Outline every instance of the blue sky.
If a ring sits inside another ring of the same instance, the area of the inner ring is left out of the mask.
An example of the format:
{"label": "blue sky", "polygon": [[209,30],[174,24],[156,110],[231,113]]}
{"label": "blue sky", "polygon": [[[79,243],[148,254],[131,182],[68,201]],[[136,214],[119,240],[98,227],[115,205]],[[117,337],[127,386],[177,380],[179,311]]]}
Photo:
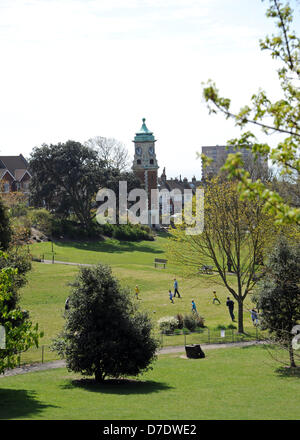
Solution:
{"label": "blue sky", "polygon": [[246,103],[251,95],[261,87],[267,90],[271,96],[277,97],[279,92],[274,63],[267,54],[260,51],[258,40],[274,30],[272,21],[264,16],[268,1],[253,0],[7,0],[0,0],[0,54],[1,60],[0,81],[0,154],[20,154],[29,155],[33,147],[44,143],[64,142],[69,139],[84,141],[93,136],[116,137],[133,153],[132,140],[144,116],[149,129],[153,130],[157,139],[156,150],[161,172],[165,166],[168,176],[200,176],[200,163],[195,158],[202,145],[224,144],[226,140],[238,134],[232,123],[219,116],[209,116],[201,95],[201,83],[212,77],[223,95],[231,97],[235,108]]}

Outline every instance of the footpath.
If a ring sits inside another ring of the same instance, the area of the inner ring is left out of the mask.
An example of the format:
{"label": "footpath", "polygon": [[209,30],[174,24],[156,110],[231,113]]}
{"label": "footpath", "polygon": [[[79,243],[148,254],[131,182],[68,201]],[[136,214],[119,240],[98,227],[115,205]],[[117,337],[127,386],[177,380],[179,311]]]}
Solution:
{"label": "footpath", "polygon": [[[2,376],[3,377],[13,376],[27,373],[31,372],[44,371],[58,368],[62,368],[66,366],[65,360],[58,360],[56,361],[26,365],[6,371],[4,374],[0,375],[0,380]],[[264,341],[250,341],[246,342],[242,342],[214,344],[200,344],[203,351],[212,349],[216,349],[238,347],[244,347],[254,345],[264,344]],[[185,352],[185,346],[171,346],[169,347],[165,347],[157,351],[158,356],[159,355]]]}

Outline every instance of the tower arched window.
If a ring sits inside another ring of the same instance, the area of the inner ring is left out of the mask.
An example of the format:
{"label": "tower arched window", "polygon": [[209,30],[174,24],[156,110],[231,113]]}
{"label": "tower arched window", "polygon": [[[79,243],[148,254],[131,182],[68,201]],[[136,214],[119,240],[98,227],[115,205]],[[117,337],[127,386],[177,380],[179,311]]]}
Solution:
{"label": "tower arched window", "polygon": [[141,164],[141,160],[139,158],[137,161],[138,166],[139,165]]}
{"label": "tower arched window", "polygon": [[150,159],[150,164],[153,165],[154,163],[153,159]]}

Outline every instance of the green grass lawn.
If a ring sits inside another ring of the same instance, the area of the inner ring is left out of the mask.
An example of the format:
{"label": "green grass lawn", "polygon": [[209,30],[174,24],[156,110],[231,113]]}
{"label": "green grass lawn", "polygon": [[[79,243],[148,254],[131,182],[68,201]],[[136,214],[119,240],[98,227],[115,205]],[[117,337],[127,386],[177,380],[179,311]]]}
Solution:
{"label": "green grass lawn", "polygon": [[119,383],[112,381],[102,385],[96,385],[92,379],[82,379],[80,375],[71,373],[64,369],[52,370],[9,377],[0,378],[0,419],[55,419],[148,420],[159,420],[246,419],[299,419],[300,395],[300,377],[287,375],[275,370],[279,367],[269,356],[264,346],[252,347],[206,350],[206,358],[199,360],[185,359],[179,354],[159,356],[152,371],[147,372],[134,381],[126,381]]}
{"label": "green grass lawn", "polygon": [[[55,260],[94,264],[101,262],[110,265],[115,275],[119,278],[123,285],[128,286],[132,292],[137,283],[141,291],[139,303],[142,309],[147,310],[155,323],[161,316],[173,316],[178,313],[186,313],[191,311],[191,299],[195,300],[199,314],[205,318],[205,322],[212,332],[217,325],[229,325],[231,321],[225,304],[228,293],[224,287],[216,284],[216,275],[203,275],[196,279],[184,279],[176,266],[168,264],[166,269],[154,268],[154,257],[164,258],[167,244],[167,238],[159,235],[154,242],[145,241],[137,243],[120,242],[116,240],[108,240],[103,242],[87,243],[62,242],[54,244]],[[39,323],[40,329],[44,331],[44,337],[41,341],[41,345],[48,346],[55,335],[61,330],[63,323],[64,302],[70,291],[69,283],[74,279],[78,271],[78,267],[65,265],[53,264],[33,263],[32,271],[28,275],[28,283],[21,293],[21,303],[23,307],[29,310],[33,321]],[[31,249],[32,254],[36,256],[45,253],[45,257],[51,259],[51,255],[46,253],[51,251],[51,242],[32,244]],[[169,303],[168,288],[173,289],[173,280],[175,276],[179,282],[179,290],[183,299],[174,298],[175,304]],[[41,361],[41,348],[30,350],[22,355],[22,362]],[[164,345],[181,345],[185,342],[183,335],[174,337],[165,337],[163,341]],[[187,342],[207,342],[207,332],[199,336],[189,337]],[[245,311],[245,327],[253,332],[253,328],[249,312]],[[212,305],[212,292],[215,288],[221,301],[221,305]],[[46,346],[44,354],[45,361],[57,358],[57,354],[50,352]],[[228,341],[232,335],[228,332]]]}

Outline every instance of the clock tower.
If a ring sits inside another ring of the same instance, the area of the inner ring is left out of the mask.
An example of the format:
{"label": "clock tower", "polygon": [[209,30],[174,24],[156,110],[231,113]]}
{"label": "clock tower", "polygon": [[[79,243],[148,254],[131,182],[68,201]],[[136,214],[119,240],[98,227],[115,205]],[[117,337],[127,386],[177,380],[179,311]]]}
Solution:
{"label": "clock tower", "polygon": [[134,159],[132,169],[137,177],[141,180],[142,186],[146,191],[148,195],[148,204],[150,210],[151,208],[151,189],[158,189],[158,173],[157,171],[159,167],[157,161],[155,151],[155,143],[156,141],[154,137],[153,132],[149,131],[145,123],[145,118],[142,119],[143,122],[140,131],[137,132],[133,141],[135,148]]}

